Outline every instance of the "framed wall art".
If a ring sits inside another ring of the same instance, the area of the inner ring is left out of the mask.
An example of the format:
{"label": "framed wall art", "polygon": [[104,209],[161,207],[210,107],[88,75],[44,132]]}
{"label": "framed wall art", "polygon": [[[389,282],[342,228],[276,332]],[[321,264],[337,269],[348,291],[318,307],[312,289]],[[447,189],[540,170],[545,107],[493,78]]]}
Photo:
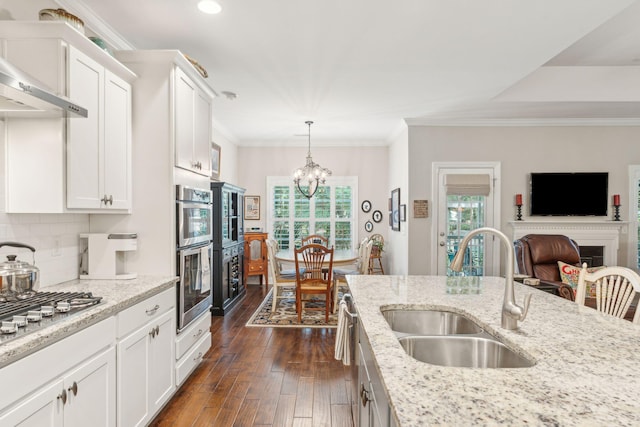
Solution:
{"label": "framed wall art", "polygon": [[220,179],[220,175],[221,153],[221,147],[213,142],[211,142],[211,179],[218,180]]}
{"label": "framed wall art", "polygon": [[260,220],[260,196],[248,195],[244,195],[244,220]]}
{"label": "framed wall art", "polygon": [[400,188],[397,188],[391,191],[391,229],[394,231],[400,231]]}

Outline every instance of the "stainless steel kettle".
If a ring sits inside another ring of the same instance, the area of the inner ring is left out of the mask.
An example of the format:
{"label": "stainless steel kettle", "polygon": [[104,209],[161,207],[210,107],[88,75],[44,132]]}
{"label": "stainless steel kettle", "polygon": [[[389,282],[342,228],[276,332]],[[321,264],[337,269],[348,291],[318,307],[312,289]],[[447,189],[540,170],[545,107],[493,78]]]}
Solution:
{"label": "stainless steel kettle", "polygon": [[0,247],[7,246],[30,249],[32,253],[33,264],[17,260],[17,255],[7,255],[7,261],[0,263],[0,293],[5,294],[11,294],[24,295],[38,290],[39,286],[39,270],[35,265],[35,248],[28,245],[16,242],[1,242]]}

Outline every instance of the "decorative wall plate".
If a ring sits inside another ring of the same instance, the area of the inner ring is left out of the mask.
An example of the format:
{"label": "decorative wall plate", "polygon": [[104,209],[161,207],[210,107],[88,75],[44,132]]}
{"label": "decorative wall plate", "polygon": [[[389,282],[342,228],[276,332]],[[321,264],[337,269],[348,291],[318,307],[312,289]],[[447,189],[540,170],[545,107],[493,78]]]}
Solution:
{"label": "decorative wall plate", "polygon": [[381,212],[382,211],[377,210],[373,212],[373,221],[377,223],[380,223],[382,220],[383,216]]}
{"label": "decorative wall plate", "polygon": [[366,213],[368,213],[371,209],[371,202],[367,200],[364,200],[361,205],[362,211]]}
{"label": "decorative wall plate", "polygon": [[365,224],[365,229],[367,232],[371,232],[373,229],[373,223],[371,221],[367,221]]}

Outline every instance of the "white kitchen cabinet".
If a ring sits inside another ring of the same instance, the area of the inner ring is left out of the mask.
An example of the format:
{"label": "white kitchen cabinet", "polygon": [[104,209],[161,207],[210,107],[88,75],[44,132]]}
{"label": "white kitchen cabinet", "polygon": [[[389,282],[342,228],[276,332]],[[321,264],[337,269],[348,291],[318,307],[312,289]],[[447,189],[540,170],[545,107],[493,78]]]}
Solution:
{"label": "white kitchen cabinet", "polygon": [[[146,425],[172,395],[176,388],[174,375],[175,359],[175,335],[176,327],[175,300],[175,289],[170,289],[138,304],[118,314],[118,325],[119,337],[117,347],[117,398],[118,426],[137,426]],[[120,333],[133,329],[134,330],[120,337]]]}
{"label": "white kitchen cabinet", "polygon": [[196,82],[192,79],[181,69],[176,66],[174,79],[175,83],[175,165],[182,168],[207,176],[211,176],[210,154],[211,132],[211,120],[212,114],[211,110],[212,98],[200,88]]}
{"label": "white kitchen cabinet", "polygon": [[36,119],[10,118],[5,119],[6,135],[6,211],[17,213],[62,213],[66,212],[109,213],[130,213],[132,204],[131,121],[131,84],[136,75],[81,34],[63,22],[32,22],[6,21],[0,28],[0,41],[4,57],[45,84],[56,93],[66,96],[88,110],[88,118],[40,118]]}
{"label": "white kitchen cabinet", "polygon": [[211,334],[210,330],[211,322],[211,313],[208,309],[197,318],[185,329],[181,333],[177,335],[176,342],[176,384],[179,386],[186,380],[191,372],[201,363],[204,356],[211,346]]}
{"label": "white kitchen cabinet", "polygon": [[103,66],[70,45],[69,50],[69,97],[89,110],[89,117],[81,120],[74,119],[68,121],[67,153],[67,209],[106,209],[127,210],[131,208],[131,88],[130,84],[118,77]]}
{"label": "white kitchen cabinet", "polygon": [[358,357],[360,358],[359,372],[358,375],[359,379],[360,409],[359,415],[360,427],[385,427],[390,426],[390,417],[388,401],[385,391],[373,359],[371,347],[368,341],[365,333],[360,324],[359,329]]}
{"label": "white kitchen cabinet", "polygon": [[[2,370],[3,383],[10,384],[11,392],[4,400],[17,399],[14,404],[0,411],[0,426],[43,427],[57,426],[72,427],[97,426],[112,427],[116,425],[116,353],[113,344],[115,336],[115,320],[108,319],[11,365]],[[95,350],[102,348],[96,355]]]}

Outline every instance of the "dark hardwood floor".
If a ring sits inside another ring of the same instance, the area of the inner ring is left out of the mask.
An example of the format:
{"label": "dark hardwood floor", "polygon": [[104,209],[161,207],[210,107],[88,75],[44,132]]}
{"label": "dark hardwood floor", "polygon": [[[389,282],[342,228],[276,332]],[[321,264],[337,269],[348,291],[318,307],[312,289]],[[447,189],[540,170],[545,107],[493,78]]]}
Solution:
{"label": "dark hardwood floor", "polygon": [[225,316],[212,318],[212,347],[200,365],[150,425],[155,427],[176,426],[303,426],[353,427],[348,395],[350,388],[349,368],[333,358],[336,329],[312,328],[246,328],[245,323],[266,295],[265,286],[249,285],[245,296],[238,306]]}

